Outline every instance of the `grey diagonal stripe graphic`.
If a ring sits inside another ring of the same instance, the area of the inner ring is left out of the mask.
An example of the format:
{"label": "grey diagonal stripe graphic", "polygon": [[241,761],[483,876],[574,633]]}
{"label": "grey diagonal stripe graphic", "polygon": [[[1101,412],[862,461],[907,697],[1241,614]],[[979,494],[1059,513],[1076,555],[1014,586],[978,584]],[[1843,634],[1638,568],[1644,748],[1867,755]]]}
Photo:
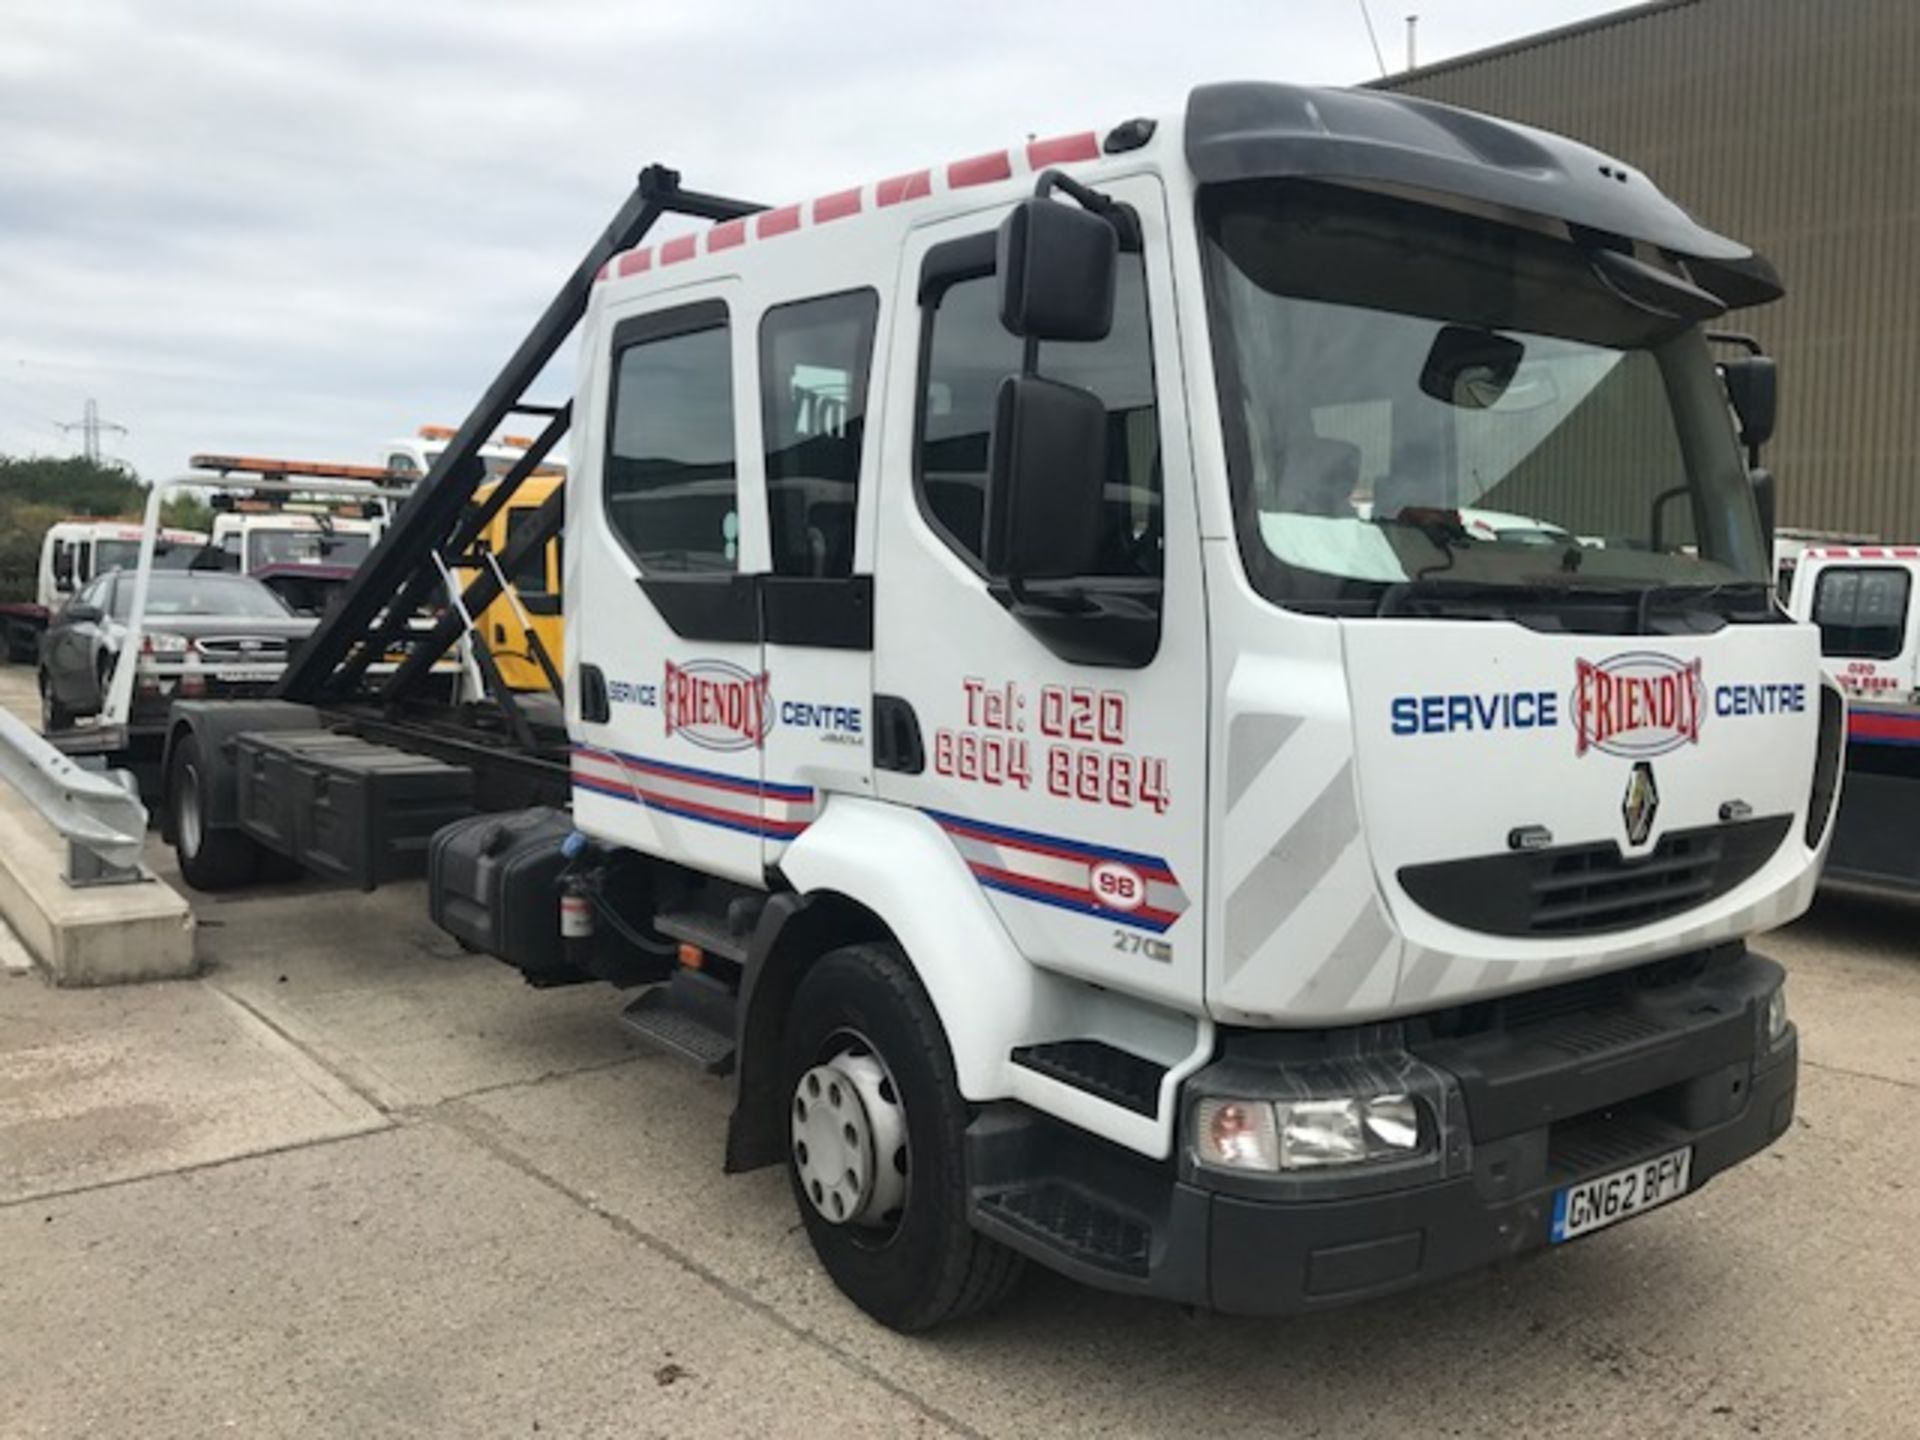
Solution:
{"label": "grey diagonal stripe graphic", "polygon": [[1234,808],[1252,783],[1266,768],[1281,748],[1303,722],[1299,716],[1260,714],[1237,715],[1229,726],[1228,747],[1227,803],[1229,811]]}
{"label": "grey diagonal stripe graphic", "polygon": [[1356,918],[1323,963],[1290,1002],[1297,1004],[1311,998],[1317,1007],[1328,1010],[1343,1006],[1356,995],[1386,957],[1394,935],[1376,899],[1369,895]]}
{"label": "grey diagonal stripe graphic", "polygon": [[1350,759],[1331,779],[1301,817],[1229,895],[1227,903],[1228,975],[1241,965],[1288,919],[1358,835],[1358,819]]}

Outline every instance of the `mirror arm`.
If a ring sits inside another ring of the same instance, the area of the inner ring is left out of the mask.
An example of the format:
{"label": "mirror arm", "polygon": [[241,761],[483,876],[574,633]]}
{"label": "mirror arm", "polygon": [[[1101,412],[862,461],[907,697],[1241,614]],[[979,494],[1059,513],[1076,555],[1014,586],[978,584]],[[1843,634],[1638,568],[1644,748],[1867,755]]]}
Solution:
{"label": "mirror arm", "polygon": [[1131,252],[1139,250],[1142,242],[1139,220],[1132,208],[1103,193],[1084,185],[1056,169],[1050,169],[1041,173],[1035,185],[1034,194],[1037,198],[1047,198],[1055,188],[1065,192],[1085,210],[1106,220],[1117,232],[1121,250]]}

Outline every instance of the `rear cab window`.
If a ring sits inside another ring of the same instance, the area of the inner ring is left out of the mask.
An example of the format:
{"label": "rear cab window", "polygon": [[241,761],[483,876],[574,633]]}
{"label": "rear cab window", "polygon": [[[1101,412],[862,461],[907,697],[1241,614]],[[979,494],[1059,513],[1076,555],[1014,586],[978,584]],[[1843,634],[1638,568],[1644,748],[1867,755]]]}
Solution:
{"label": "rear cab window", "polygon": [[611,411],[602,499],[611,528],[643,575],[734,572],[738,569],[740,536],[730,326],[724,302],[712,301],[623,322],[615,330]]}

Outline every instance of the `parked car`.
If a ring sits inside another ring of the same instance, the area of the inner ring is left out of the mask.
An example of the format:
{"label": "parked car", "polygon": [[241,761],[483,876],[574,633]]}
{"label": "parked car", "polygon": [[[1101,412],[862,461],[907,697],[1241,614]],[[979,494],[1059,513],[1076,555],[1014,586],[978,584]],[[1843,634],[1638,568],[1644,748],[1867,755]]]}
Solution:
{"label": "parked car", "polygon": [[[141,645],[128,730],[161,725],[173,698],[238,697],[263,694],[283,670],[292,648],[313,629],[315,619],[296,615],[272,590],[252,577],[219,572],[154,572],[149,578]],[[48,733],[65,730],[102,709],[126,637],[136,578],[130,571],[97,575],[54,618],[43,640],[39,665],[43,728]]]}

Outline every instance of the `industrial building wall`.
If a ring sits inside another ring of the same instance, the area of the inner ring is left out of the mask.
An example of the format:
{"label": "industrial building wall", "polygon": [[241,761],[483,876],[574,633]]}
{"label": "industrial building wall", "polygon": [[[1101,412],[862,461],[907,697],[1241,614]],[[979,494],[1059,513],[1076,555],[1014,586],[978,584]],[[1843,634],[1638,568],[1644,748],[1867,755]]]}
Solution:
{"label": "industrial building wall", "polygon": [[1767,461],[1780,479],[1782,525],[1854,531],[1900,540],[1920,539],[1920,0],[1664,0],[1591,22],[1383,81],[1380,85],[1569,134],[1629,161],[1708,225],[1753,245],[1777,264],[1789,292],[1783,302],[1730,318],[1730,324],[1752,331],[1781,361],[1782,415]]}

